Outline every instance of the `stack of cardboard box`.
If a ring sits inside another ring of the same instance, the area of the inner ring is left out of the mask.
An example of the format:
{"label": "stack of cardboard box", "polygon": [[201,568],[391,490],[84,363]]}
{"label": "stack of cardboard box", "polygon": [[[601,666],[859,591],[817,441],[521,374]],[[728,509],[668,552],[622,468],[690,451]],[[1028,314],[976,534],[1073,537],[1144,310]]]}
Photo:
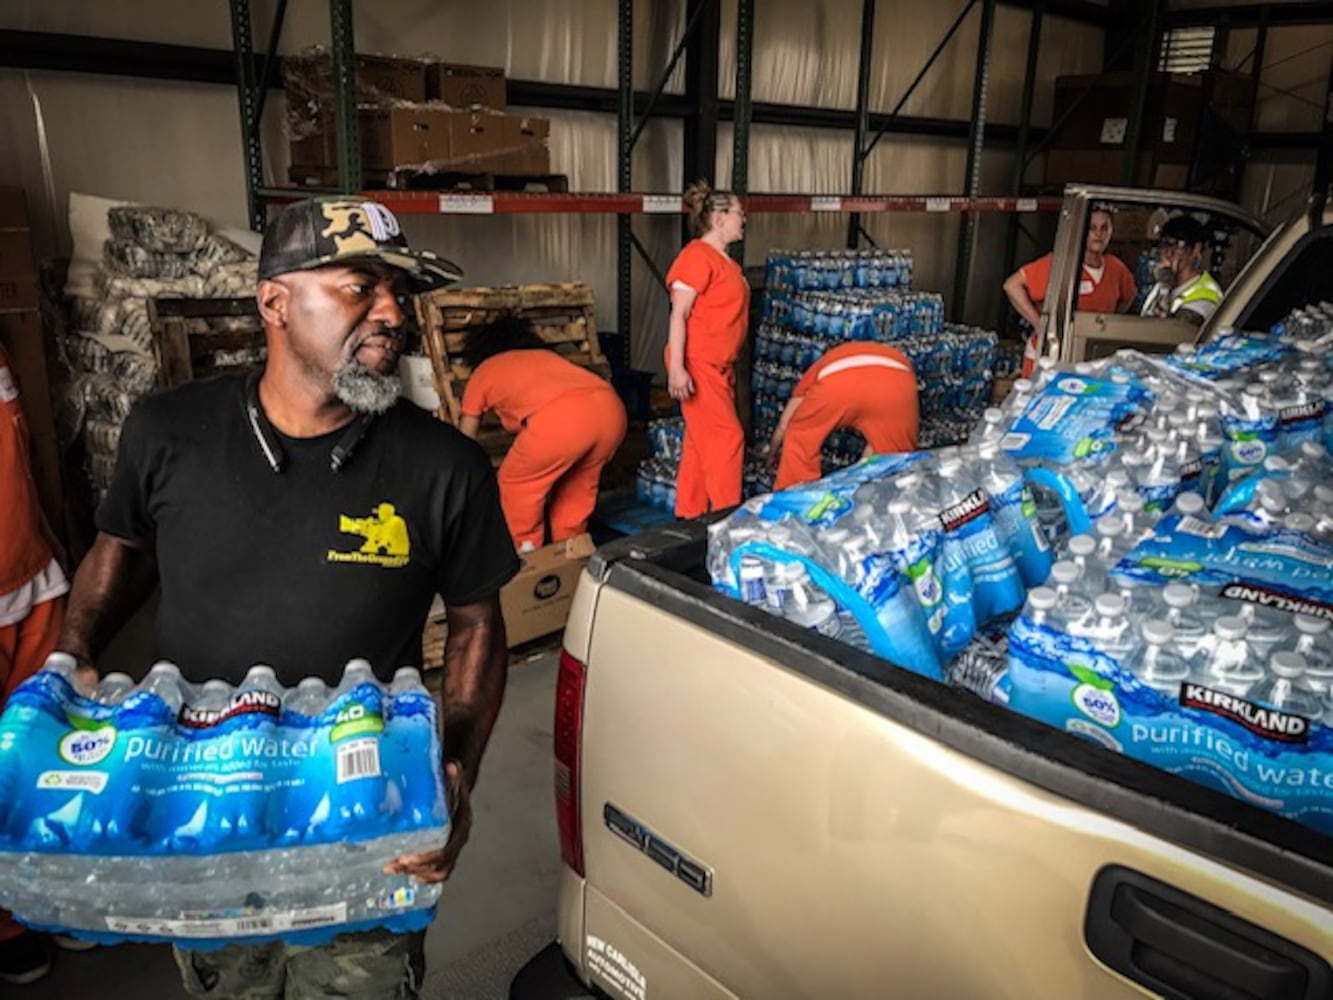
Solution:
{"label": "stack of cardboard box", "polygon": [[[1154,73],[1149,81],[1130,185],[1175,190],[1199,190],[1202,179],[1209,193],[1234,197],[1235,170],[1226,151],[1228,136],[1235,137],[1236,149],[1248,129],[1256,87],[1249,76],[1218,69],[1196,74]],[[1137,81],[1133,73],[1110,73],[1097,76],[1066,76],[1057,78],[1052,120],[1054,132],[1049,141],[1044,183],[1053,186],[1076,182],[1121,186],[1125,182],[1124,165]]]}
{"label": "stack of cardboard box", "polygon": [[63,530],[63,499],[58,448],[50,390],[44,329],[39,306],[39,284],[24,191],[13,187],[0,187],[0,340],[9,356],[29,429],[33,473],[43,511],[57,534]]}
{"label": "stack of cardboard box", "polygon": [[[357,85],[362,170],[372,175],[418,170],[434,173],[483,174],[528,177],[550,175],[549,119],[506,112],[505,76],[502,69],[359,54],[357,58]],[[328,183],[337,169],[336,125],[332,109],[332,74],[329,56],[317,53],[287,58],[283,66],[289,104],[291,179],[296,183]]]}

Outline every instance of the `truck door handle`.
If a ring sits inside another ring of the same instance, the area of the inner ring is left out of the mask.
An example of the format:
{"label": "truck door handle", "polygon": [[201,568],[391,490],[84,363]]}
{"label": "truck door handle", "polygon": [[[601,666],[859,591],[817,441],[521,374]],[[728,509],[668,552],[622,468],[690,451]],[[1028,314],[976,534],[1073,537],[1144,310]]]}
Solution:
{"label": "truck door handle", "polygon": [[1112,969],[1166,997],[1194,1000],[1321,1000],[1333,995],[1333,968],[1320,956],[1199,898],[1136,871],[1119,866],[1107,866],[1094,879],[1085,918],[1084,937],[1093,954]]}

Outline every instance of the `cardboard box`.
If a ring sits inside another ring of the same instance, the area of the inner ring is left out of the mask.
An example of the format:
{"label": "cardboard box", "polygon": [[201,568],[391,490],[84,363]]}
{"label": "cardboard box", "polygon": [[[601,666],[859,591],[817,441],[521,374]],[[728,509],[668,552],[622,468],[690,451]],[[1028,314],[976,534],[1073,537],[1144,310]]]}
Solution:
{"label": "cardboard box", "polygon": [[30,451],[33,474],[42,507],[49,523],[60,533],[63,523],[63,498],[59,457],[46,357],[44,330],[39,313],[34,308],[15,311],[0,311],[0,340],[9,356],[13,374],[18,383],[21,403],[30,434]]}
{"label": "cardboard box", "polygon": [[0,228],[0,275],[7,276],[29,275],[35,273],[35,263],[32,248],[30,231],[25,228],[14,228],[8,229]]}
{"label": "cardboard box", "polygon": [[573,594],[583,567],[595,549],[590,535],[585,534],[522,555],[522,569],[501,591],[500,598],[509,647],[519,645],[563,628],[568,617]]}
{"label": "cardboard box", "polygon": [[451,152],[451,165],[455,170],[477,172],[498,172],[496,164],[503,165],[506,147],[506,116],[485,110],[445,112],[450,118]]}
{"label": "cardboard box", "polygon": [[467,109],[478,107],[501,111],[506,108],[506,82],[503,68],[440,63],[433,63],[426,70],[426,99],[442,101],[454,108]]}
{"label": "cardboard box", "polygon": [[[427,63],[422,60],[358,54],[355,58],[358,102],[378,104],[397,100],[420,102],[425,100]],[[333,100],[332,60],[330,55],[323,53],[315,56],[289,56],[284,62],[285,86],[289,91],[305,97],[313,97],[322,102]]]}
{"label": "cardboard box", "polygon": [[0,186],[0,229],[7,229],[14,228],[25,229],[29,228],[29,220],[26,208],[26,198],[24,190],[20,188]]}
{"label": "cardboard box", "polygon": [[[1052,148],[1089,150],[1123,146],[1127,138],[1129,119],[1134,103],[1136,81],[1133,73],[1113,73],[1100,76],[1065,76],[1057,78],[1052,121],[1061,123],[1051,141]],[[1164,159],[1187,163],[1192,158],[1204,94],[1203,80],[1197,75],[1155,73],[1150,81],[1144,104],[1140,149],[1154,152]]]}
{"label": "cardboard box", "polygon": [[39,282],[36,274],[24,275],[0,275],[0,310],[35,310],[39,308],[40,302]]}
{"label": "cardboard box", "polygon": [[551,173],[549,142],[550,128],[549,119],[534,116],[518,115],[507,115],[504,121],[504,131],[506,151],[500,167],[494,168],[495,172],[516,175],[545,175]]}
{"label": "cardboard box", "polygon": [[389,169],[417,166],[433,162],[449,162],[454,158],[451,150],[453,118],[457,113],[446,110],[402,107],[361,113],[361,133],[362,167],[369,169]]}

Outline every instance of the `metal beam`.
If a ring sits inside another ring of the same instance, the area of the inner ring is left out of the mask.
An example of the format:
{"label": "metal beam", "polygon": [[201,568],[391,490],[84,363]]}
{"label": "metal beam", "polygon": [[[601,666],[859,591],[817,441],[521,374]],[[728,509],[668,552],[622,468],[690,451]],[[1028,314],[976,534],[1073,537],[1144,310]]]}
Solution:
{"label": "metal beam", "polygon": [[[632,191],[632,136],[634,101],[633,78],[633,24],[634,0],[618,0],[617,66],[618,70],[617,137],[617,191],[622,193]],[[621,335],[628,361],[632,319],[632,262],[633,246],[632,215],[620,213],[617,217],[617,330]]]}
{"label": "metal beam", "polygon": [[[733,152],[731,188],[741,198],[749,191],[749,146],[752,104],[751,99],[752,69],[751,64],[754,22],[754,0],[737,0],[736,73],[733,118]],[[740,240],[730,248],[731,255],[744,267],[744,241]]]}
{"label": "metal beam", "polygon": [[1157,62],[1160,45],[1160,20],[1163,4],[1162,0],[1147,0],[1148,6],[1144,25],[1138,34],[1135,63],[1136,77],[1125,137],[1122,170],[1122,181],[1127,186],[1134,186],[1137,160],[1150,81],[1157,69]]}
{"label": "metal beam", "polygon": [[[958,30],[977,0],[968,0],[898,102],[890,113],[890,118],[896,117]],[[876,133],[867,147],[857,154],[863,158],[868,157],[886,130],[882,126]]]}
{"label": "metal beam", "polygon": [[661,97],[670,78],[686,49],[688,42],[700,15],[701,8],[697,8],[689,14],[683,33],[648,99],[646,106],[633,130],[630,140],[631,147],[636,144],[657,102]]}
{"label": "metal beam", "polygon": [[285,20],[288,0],[278,0],[274,13],[264,59],[260,72],[257,95],[257,116],[256,129],[261,123],[269,89],[280,79],[276,72],[277,64],[277,53]]}
{"label": "metal beam", "polygon": [[[1166,10],[1163,19],[1164,25],[1169,28],[1216,25],[1224,17],[1229,17],[1231,29],[1253,27],[1259,25],[1264,4],[1246,4],[1233,6],[1198,7]],[[1284,0],[1273,5],[1268,19],[1271,26],[1318,25],[1333,23],[1333,9],[1326,0],[1318,2]]]}
{"label": "metal beam", "polygon": [[330,0],[331,48],[335,111],[337,156],[340,190],[345,193],[357,192],[362,188],[361,155],[357,101],[357,80],[351,0]]}
{"label": "metal beam", "polygon": [[[967,197],[976,197],[979,193],[989,79],[989,73],[996,7],[996,0],[983,0],[977,54],[977,62],[972,103],[972,118],[963,194]],[[973,213],[965,213],[961,221],[957,261],[954,278],[953,315],[956,322],[963,322],[968,285],[970,277],[977,222]]]}
{"label": "metal beam", "polygon": [[[851,193],[857,195],[863,193],[864,175],[866,158],[862,153],[869,127],[869,95],[875,25],[875,0],[863,0],[856,103],[856,122],[854,138],[851,184]],[[849,249],[857,249],[863,229],[860,215],[853,212],[848,221],[847,245]]]}
{"label": "metal beam", "polygon": [[[690,39],[686,55],[683,139],[682,189],[700,178],[715,176],[717,168],[717,129],[720,116],[719,77],[719,61],[721,10],[721,0],[687,0],[687,16],[699,16],[698,27]],[[688,218],[681,218],[682,238],[689,239]]]}
{"label": "metal beam", "polygon": [[1331,58],[1329,77],[1326,88],[1326,96],[1324,104],[1324,113],[1319,142],[1316,151],[1316,159],[1312,189],[1315,194],[1327,196],[1333,188],[1333,58]]}
{"label": "metal beam", "polygon": [[230,0],[230,14],[234,53],[246,187],[247,218],[252,229],[261,232],[267,220],[263,202],[257,193],[263,182],[259,129],[259,112],[254,62],[249,0]]}
{"label": "metal beam", "polygon": [[1122,27],[1131,22],[1131,18],[1124,10],[1102,4],[1086,2],[1086,0],[1000,0],[1001,6],[1032,10],[1040,4],[1047,15],[1106,28]]}
{"label": "metal beam", "polygon": [[[1020,125],[1014,153],[1014,167],[1010,192],[1016,197],[1022,194],[1028,161],[1027,150],[1031,128],[1032,107],[1034,99],[1044,12],[1044,0],[1036,0],[1033,4],[1028,38],[1024,81],[1020,104]],[[1012,273],[1016,264],[1017,244],[1021,220],[1015,213],[1008,218],[1004,256],[1004,272],[1006,276]],[[1002,300],[995,328],[1003,333],[1009,304]]]}

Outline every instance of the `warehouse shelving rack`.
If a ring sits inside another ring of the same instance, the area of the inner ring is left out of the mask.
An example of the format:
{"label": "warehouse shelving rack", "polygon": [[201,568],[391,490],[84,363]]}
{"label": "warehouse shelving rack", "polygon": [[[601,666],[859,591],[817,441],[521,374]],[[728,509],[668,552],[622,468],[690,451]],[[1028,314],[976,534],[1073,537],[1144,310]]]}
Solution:
{"label": "warehouse shelving rack", "polygon": [[[632,231],[632,215],[681,211],[676,195],[634,194],[629,158],[646,122],[656,116],[684,121],[684,182],[710,173],[716,160],[718,123],[734,122],[732,187],[746,197],[749,211],[840,212],[848,215],[848,246],[866,239],[861,217],[869,212],[962,212],[959,267],[964,274],[971,257],[976,214],[989,211],[1010,213],[1004,261],[1012,267],[1023,213],[1053,210],[1054,200],[1023,198],[1023,173],[1043,148],[1048,132],[1030,124],[1042,29],[1047,17],[1067,18],[1106,29],[1106,71],[1134,68],[1138,74],[1137,109],[1128,126],[1131,140],[1140,130],[1142,102],[1164,30],[1177,27],[1217,25],[1215,51],[1224,51],[1227,31],[1238,28],[1258,29],[1251,70],[1257,77],[1269,29],[1333,21],[1333,9],[1318,0],[1168,9],[1163,0],[1146,0],[1109,6],[1082,0],[969,0],[889,115],[869,110],[876,0],[862,0],[862,31],[854,110],[800,107],[752,101],[750,85],[755,0],[737,0],[737,74],[734,100],[718,98],[721,0],[685,0],[685,30],[651,92],[634,90],[631,45],[635,0],[617,0],[618,77],[615,89],[510,79],[510,102],[520,107],[601,111],[618,117],[617,193],[612,194],[447,196],[428,192],[366,191],[402,212],[607,212],[618,215],[619,327],[629,329],[629,273],[635,251],[660,275]],[[267,92],[281,85],[279,46],[288,0],[277,0],[263,55],[255,53],[250,0],[229,0],[234,44],[232,51],[56,33],[0,30],[0,67],[82,72],[234,85],[238,91],[250,224],[262,229],[268,201],[298,196],[295,190],[264,186],[259,132]],[[754,123],[832,128],[851,132],[856,144],[848,193],[840,196],[757,194],[748,191],[748,140]],[[968,142],[963,193],[930,197],[864,195],[865,161],[884,135],[932,136]],[[971,116],[965,121],[899,114],[908,99],[975,8],[981,18]],[[1032,11],[1019,124],[992,124],[986,114],[995,9],[999,3]],[[336,67],[340,192],[361,190],[356,129],[351,0],[329,0],[332,48]],[[1316,187],[1333,181],[1333,116],[1312,132],[1250,133],[1251,149],[1316,149]],[[987,143],[1013,147],[1013,169],[1007,198],[977,198],[980,158]],[[666,94],[666,83],[684,58],[684,94]],[[957,315],[965,304],[966,284],[960,281],[953,305]]]}

